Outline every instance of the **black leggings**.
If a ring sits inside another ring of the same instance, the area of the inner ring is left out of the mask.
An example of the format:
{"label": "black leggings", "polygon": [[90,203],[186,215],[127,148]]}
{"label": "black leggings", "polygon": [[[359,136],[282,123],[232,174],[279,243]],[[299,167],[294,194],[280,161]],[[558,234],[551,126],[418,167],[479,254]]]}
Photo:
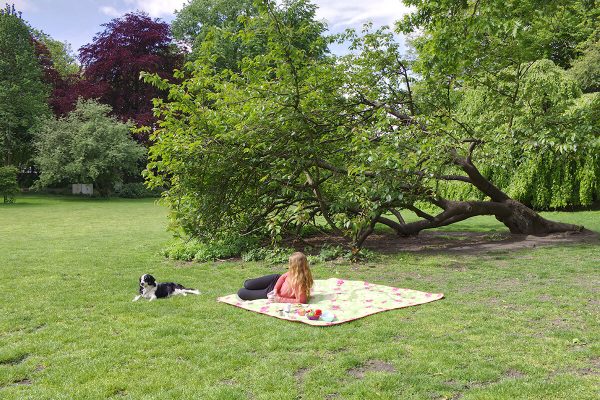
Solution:
{"label": "black leggings", "polygon": [[244,287],[239,290],[237,294],[243,300],[267,299],[267,294],[273,290],[281,274],[272,274],[253,279],[246,280],[243,285]]}

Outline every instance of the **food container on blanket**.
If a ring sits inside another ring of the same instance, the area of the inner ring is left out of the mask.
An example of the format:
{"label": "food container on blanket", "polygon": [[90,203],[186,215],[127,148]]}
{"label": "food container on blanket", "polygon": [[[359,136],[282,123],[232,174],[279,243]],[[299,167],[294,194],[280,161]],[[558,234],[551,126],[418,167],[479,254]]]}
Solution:
{"label": "food container on blanket", "polygon": [[312,320],[319,320],[322,314],[322,311],[318,309],[317,310],[313,310],[309,309],[310,310],[306,310],[306,315],[307,319]]}
{"label": "food container on blanket", "polygon": [[324,311],[320,317],[320,320],[327,322],[331,322],[335,320],[335,316],[332,312],[328,311]]}

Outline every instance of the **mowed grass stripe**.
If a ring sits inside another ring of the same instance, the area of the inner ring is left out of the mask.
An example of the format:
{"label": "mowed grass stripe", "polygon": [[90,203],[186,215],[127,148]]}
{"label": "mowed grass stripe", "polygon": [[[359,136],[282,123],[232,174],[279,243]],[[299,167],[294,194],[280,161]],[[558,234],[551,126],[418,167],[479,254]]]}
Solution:
{"label": "mowed grass stripe", "polygon": [[[598,296],[600,249],[594,243],[485,254],[457,255],[395,254],[362,264],[326,263],[313,266],[315,278],[341,277],[421,290],[445,292],[446,299],[431,304],[378,314],[355,322],[324,329],[277,320],[215,302],[217,296],[234,292],[245,278],[282,271],[284,267],[257,263],[225,262],[194,264],[165,261],[157,252],[171,237],[166,231],[166,210],[150,200],[97,200],[36,196],[27,196],[8,206],[0,206],[0,286],[3,290],[0,312],[0,399],[196,398],[201,399],[458,399],[596,399],[599,382],[600,338]],[[159,280],[176,281],[202,290],[201,296],[176,297],[162,301],[132,303],[140,274],[151,271]],[[600,230],[600,212],[553,213],[551,217]],[[503,229],[492,217],[464,222],[455,229],[492,231]]]}

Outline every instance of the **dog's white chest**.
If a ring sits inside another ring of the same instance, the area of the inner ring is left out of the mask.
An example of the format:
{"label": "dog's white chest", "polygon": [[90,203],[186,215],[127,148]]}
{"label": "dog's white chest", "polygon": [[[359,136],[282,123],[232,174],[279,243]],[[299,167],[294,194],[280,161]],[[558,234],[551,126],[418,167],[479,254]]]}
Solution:
{"label": "dog's white chest", "polygon": [[150,287],[145,287],[143,288],[142,297],[148,299],[155,297],[156,287],[154,286],[148,286]]}

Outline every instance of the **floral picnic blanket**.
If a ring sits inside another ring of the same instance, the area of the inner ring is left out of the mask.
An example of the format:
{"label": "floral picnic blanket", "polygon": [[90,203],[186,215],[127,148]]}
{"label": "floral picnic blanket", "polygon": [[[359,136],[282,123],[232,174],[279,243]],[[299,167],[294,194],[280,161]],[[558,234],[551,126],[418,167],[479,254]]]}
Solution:
{"label": "floral picnic blanket", "polygon": [[[339,324],[384,311],[412,306],[431,302],[443,298],[443,293],[430,293],[381,285],[360,281],[354,281],[333,278],[325,280],[315,280],[309,304],[303,305],[297,304],[291,305],[290,311],[286,313],[286,304],[271,302],[265,299],[249,301],[243,301],[235,294],[219,297],[217,301],[225,303],[252,311],[282,319],[304,323],[317,326],[327,326]],[[334,321],[311,320],[301,315],[300,308],[327,311],[335,316]]]}

